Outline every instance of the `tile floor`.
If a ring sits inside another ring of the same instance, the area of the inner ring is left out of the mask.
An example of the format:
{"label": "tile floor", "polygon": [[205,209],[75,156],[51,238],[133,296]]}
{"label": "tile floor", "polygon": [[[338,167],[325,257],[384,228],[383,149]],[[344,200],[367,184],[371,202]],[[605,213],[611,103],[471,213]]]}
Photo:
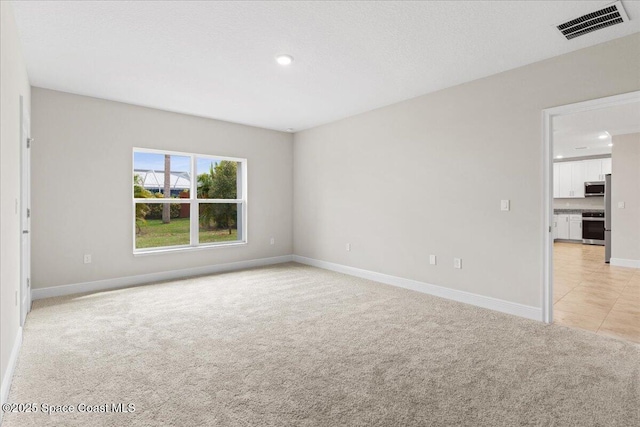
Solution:
{"label": "tile floor", "polygon": [[583,329],[640,343],[640,269],[617,267],[604,263],[604,247],[569,243],[554,243],[554,323]]}

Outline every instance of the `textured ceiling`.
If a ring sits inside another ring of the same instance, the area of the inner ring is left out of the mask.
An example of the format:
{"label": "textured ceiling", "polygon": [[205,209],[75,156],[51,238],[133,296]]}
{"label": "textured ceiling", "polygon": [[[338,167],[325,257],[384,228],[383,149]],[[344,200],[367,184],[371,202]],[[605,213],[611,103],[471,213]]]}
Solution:
{"label": "textured ceiling", "polygon": [[565,158],[604,154],[611,153],[611,149],[608,145],[611,141],[610,137],[599,139],[600,135],[606,134],[613,135],[640,132],[640,101],[626,104],[562,116],[555,118],[553,123],[554,137],[554,156],[561,155]]}
{"label": "textured ceiling", "polygon": [[[36,86],[274,129],[304,129],[345,117],[640,31],[640,2],[623,1],[631,21],[568,41],[560,36],[552,25],[583,15],[610,2],[541,1],[403,2],[240,2],[141,1],[87,2],[63,1],[13,1],[31,83]],[[287,69],[276,64],[274,56],[280,53],[292,54],[296,60]]]}

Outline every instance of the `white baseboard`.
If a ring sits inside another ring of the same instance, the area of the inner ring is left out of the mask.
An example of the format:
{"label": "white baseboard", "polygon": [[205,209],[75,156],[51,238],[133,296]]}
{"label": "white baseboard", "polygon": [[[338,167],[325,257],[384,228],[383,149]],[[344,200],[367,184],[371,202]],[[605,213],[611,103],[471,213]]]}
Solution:
{"label": "white baseboard", "polygon": [[[0,390],[0,403],[3,404],[7,402],[13,376],[22,344],[23,328],[19,326],[13,345],[6,370],[4,373]],[[1,424],[3,411],[0,410],[0,422]]]}
{"label": "white baseboard", "polygon": [[310,258],[294,255],[293,260],[299,263],[334,271],[383,283],[428,294],[497,311],[534,320],[542,321],[542,309],[534,307],[480,295],[422,282],[367,270],[360,269],[343,265]]}
{"label": "white baseboard", "polygon": [[610,261],[610,265],[624,267],[635,268],[640,269],[640,260],[625,259],[617,258],[611,258]]}
{"label": "white baseboard", "polygon": [[293,255],[285,255],[276,257],[264,258],[186,269],[168,271],[110,279],[49,287],[45,288],[36,288],[32,289],[32,299],[34,300],[80,293],[93,292],[117,289],[156,282],[224,272],[289,262],[293,261]]}

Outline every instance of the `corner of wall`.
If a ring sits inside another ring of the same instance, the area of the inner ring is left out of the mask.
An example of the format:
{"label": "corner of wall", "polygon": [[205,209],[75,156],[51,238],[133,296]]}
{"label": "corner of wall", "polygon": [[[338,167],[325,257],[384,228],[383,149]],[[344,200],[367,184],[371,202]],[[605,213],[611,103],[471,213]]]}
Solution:
{"label": "corner of wall", "polygon": [[20,175],[21,97],[23,98],[27,111],[30,111],[30,87],[25,63],[22,56],[18,30],[14,18],[11,2],[1,1],[0,6],[0,55],[1,59],[0,92],[0,194],[1,201],[0,214],[0,317],[0,366],[1,396],[3,403],[8,395],[14,367],[18,356],[22,335],[20,324],[20,310],[16,300],[20,285],[20,219],[18,203],[20,199],[21,183]]}

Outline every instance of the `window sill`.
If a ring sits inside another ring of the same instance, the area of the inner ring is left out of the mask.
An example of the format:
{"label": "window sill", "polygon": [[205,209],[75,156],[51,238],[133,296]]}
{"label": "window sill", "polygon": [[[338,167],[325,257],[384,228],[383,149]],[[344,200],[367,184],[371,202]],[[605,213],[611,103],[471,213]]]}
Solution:
{"label": "window sill", "polygon": [[133,254],[134,257],[143,256],[164,254],[184,252],[189,252],[198,251],[221,248],[246,246],[248,242],[244,241],[235,241],[237,242],[221,243],[208,245],[192,246],[184,246],[172,248],[164,248],[145,250],[134,250]]}

